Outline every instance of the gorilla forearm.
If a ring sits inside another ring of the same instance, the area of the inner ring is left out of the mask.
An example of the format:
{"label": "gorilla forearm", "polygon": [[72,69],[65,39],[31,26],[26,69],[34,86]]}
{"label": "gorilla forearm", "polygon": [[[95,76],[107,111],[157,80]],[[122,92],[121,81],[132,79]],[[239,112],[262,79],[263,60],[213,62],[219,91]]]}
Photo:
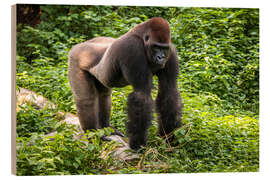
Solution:
{"label": "gorilla forearm", "polygon": [[172,132],[174,129],[182,126],[182,122],[181,118],[182,114],[182,100],[180,94],[177,89],[177,85],[178,67],[178,62],[177,58],[176,53],[175,53],[170,56],[170,57],[164,69],[160,70],[157,74],[157,75],[159,79],[159,85],[158,94],[156,100],[156,107],[158,115],[159,125],[159,133],[162,137],[163,136]]}
{"label": "gorilla forearm", "polygon": [[177,90],[174,90],[170,91],[165,94],[159,93],[156,99],[156,106],[158,115],[159,127],[159,133],[162,137],[163,136],[172,132],[174,129],[182,126],[181,117],[181,111],[182,105],[180,96]]}
{"label": "gorilla forearm", "polygon": [[146,144],[148,127],[150,126],[152,118],[152,109],[153,105],[152,99],[150,94],[148,94],[141,92],[132,92],[128,97],[128,101],[127,106],[128,104],[128,116],[129,120],[127,123],[127,131],[129,138],[129,143],[131,148],[134,149],[138,149],[141,145],[145,145]]}

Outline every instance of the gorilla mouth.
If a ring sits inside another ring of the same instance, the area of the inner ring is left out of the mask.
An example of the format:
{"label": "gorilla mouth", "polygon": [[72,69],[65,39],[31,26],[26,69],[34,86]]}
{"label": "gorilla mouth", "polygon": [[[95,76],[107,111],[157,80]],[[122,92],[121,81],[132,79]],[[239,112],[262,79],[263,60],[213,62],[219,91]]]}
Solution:
{"label": "gorilla mouth", "polygon": [[165,58],[161,59],[157,59],[157,63],[159,64],[163,64],[165,60]]}
{"label": "gorilla mouth", "polygon": [[163,65],[166,59],[167,58],[163,57],[162,58],[157,56],[155,59],[155,63],[161,65]]}

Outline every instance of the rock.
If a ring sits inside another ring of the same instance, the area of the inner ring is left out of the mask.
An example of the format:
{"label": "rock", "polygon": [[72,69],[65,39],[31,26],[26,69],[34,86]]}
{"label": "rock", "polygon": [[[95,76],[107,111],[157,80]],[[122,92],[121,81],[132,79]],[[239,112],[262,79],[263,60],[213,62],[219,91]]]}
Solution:
{"label": "rock", "polygon": [[106,159],[106,157],[108,154],[112,154],[112,156],[113,156],[120,159],[124,161],[130,161],[134,159],[139,159],[139,157],[136,153],[132,152],[129,146],[123,139],[123,138],[117,135],[110,135],[112,136],[108,136],[105,138],[112,140],[110,141],[114,141],[118,143],[118,146],[112,151],[108,153],[102,153],[101,157],[104,159]]}

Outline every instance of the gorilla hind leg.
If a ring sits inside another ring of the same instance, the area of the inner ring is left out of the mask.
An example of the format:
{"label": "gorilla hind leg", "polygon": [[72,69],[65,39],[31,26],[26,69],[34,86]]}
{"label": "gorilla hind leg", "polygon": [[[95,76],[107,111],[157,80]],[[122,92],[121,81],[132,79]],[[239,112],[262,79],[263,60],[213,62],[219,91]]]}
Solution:
{"label": "gorilla hind leg", "polygon": [[69,80],[71,88],[74,98],[77,110],[77,114],[79,118],[80,124],[83,131],[94,129],[97,129],[98,127],[98,95],[97,89],[95,83],[95,78],[87,72],[80,69],[75,66],[72,66],[73,69],[68,71]]}
{"label": "gorilla hind leg", "polygon": [[96,80],[96,85],[98,92],[98,106],[99,126],[100,128],[109,127],[110,125],[109,121],[110,117],[111,107],[111,96],[112,90],[109,88],[107,88],[100,83]]}
{"label": "gorilla hind leg", "polygon": [[[98,81],[96,79],[96,85],[98,92],[98,110],[99,119],[98,117],[99,123],[99,128],[112,127],[110,128],[114,129],[114,133],[112,133],[112,134],[124,137],[124,135],[119,131],[115,128],[111,126],[109,120],[110,120],[111,106],[111,97],[112,91],[111,89],[104,86]],[[106,140],[106,137],[104,137],[104,140]]]}

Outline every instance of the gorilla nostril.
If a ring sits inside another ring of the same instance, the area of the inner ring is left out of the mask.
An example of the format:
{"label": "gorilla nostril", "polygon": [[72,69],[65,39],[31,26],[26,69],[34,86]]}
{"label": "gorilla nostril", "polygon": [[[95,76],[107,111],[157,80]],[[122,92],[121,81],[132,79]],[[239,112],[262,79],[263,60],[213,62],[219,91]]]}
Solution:
{"label": "gorilla nostril", "polygon": [[165,57],[166,56],[161,55],[157,55],[156,58],[158,61],[162,61]]}
{"label": "gorilla nostril", "polygon": [[162,64],[164,59],[162,56],[158,55],[157,57],[156,55],[156,63],[158,64]]}

